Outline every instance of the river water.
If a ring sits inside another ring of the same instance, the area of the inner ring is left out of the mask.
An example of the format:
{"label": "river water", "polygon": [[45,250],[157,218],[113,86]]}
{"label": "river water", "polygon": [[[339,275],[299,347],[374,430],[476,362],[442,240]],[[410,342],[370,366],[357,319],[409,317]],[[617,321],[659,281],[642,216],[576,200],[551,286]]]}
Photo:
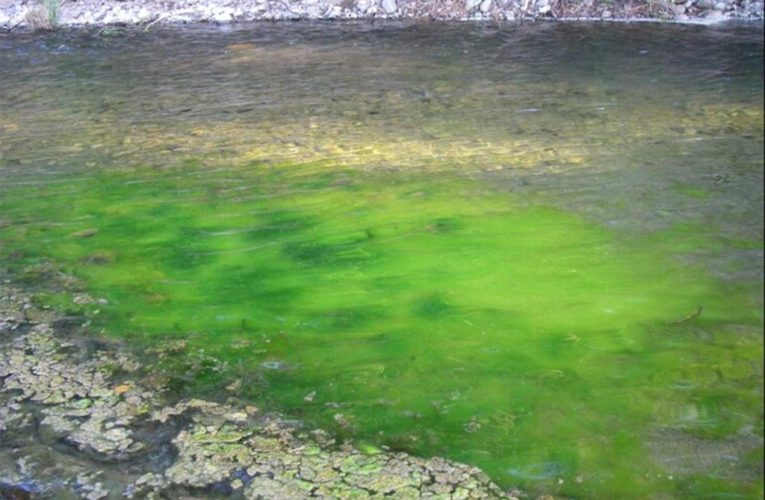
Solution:
{"label": "river water", "polygon": [[[763,405],[763,37],[761,24],[706,27],[650,24],[431,24],[280,23],[0,35],[0,263],[44,305],[87,318],[98,328],[150,353],[171,342],[177,355],[163,357],[159,366],[180,396],[223,395],[283,412],[358,443],[475,463],[504,487],[581,498],[758,498],[762,496]],[[76,289],[61,283],[62,272],[82,280]]]}

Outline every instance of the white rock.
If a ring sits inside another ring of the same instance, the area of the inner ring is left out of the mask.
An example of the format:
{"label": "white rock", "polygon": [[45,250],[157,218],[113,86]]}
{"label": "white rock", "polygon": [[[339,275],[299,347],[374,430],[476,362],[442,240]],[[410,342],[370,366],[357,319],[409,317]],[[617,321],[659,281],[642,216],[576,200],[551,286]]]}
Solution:
{"label": "white rock", "polygon": [[145,8],[141,8],[138,13],[136,17],[139,22],[146,22],[150,20],[152,16],[151,12],[147,9]]}
{"label": "white rock", "polygon": [[392,14],[396,12],[398,9],[397,5],[396,0],[382,0],[380,4],[380,5],[384,12],[388,14]]}
{"label": "white rock", "polygon": [[231,13],[228,9],[219,9],[210,15],[210,20],[217,22],[224,22],[231,21],[232,18]]}
{"label": "white rock", "polygon": [[481,4],[480,3],[480,8],[481,12],[486,13],[491,9],[492,4],[492,0],[483,0]]}
{"label": "white rock", "polygon": [[727,16],[722,12],[718,10],[712,10],[707,14],[708,15],[704,18],[710,21],[721,21],[727,18]]}
{"label": "white rock", "polygon": [[318,18],[323,14],[323,10],[321,6],[315,5],[311,5],[309,6],[305,6],[304,11],[305,16],[309,18]]}
{"label": "white rock", "polygon": [[482,1],[483,0],[467,0],[466,5],[466,9],[468,12],[474,9],[480,5]]}
{"label": "white rock", "polygon": [[374,5],[374,0],[358,0],[357,4],[357,8],[360,12],[365,13]]}
{"label": "white rock", "polygon": [[550,12],[551,11],[551,7],[548,5],[541,5],[543,6],[539,7],[538,12],[540,15],[544,15]]}
{"label": "white rock", "polygon": [[85,12],[78,18],[77,23],[84,25],[97,25],[100,21],[94,15],[90,13]]}

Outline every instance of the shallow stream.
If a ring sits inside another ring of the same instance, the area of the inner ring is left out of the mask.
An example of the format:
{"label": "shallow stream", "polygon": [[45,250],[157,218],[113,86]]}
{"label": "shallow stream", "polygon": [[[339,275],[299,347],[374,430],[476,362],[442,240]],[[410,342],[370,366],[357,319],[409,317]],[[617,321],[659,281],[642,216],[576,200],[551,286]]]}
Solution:
{"label": "shallow stream", "polygon": [[[501,486],[579,498],[758,498],[762,496],[763,375],[763,37],[761,24],[717,27],[531,23],[520,26],[296,23],[65,32],[0,35],[0,264],[37,294],[36,300],[71,315],[86,315],[94,326],[141,349],[184,346],[163,362],[179,395],[227,395],[280,411],[364,445],[447,457],[480,466]],[[86,288],[73,290],[59,282],[63,272],[80,278]]]}

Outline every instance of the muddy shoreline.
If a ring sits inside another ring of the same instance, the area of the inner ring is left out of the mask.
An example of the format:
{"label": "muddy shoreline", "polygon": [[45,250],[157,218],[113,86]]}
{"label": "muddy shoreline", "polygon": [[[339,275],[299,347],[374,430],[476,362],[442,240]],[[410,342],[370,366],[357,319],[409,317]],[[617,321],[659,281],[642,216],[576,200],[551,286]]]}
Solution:
{"label": "muddy shoreline", "polygon": [[564,0],[445,0],[436,2],[421,0],[62,0],[49,0],[47,8],[41,0],[0,0],[0,28],[7,30],[26,29],[45,29],[51,4],[56,9],[54,27],[78,27],[120,25],[139,25],[148,28],[158,24],[214,23],[238,23],[256,21],[306,20],[398,20],[422,22],[447,20],[507,22],[542,20],[583,20],[656,21],[709,24],[733,20],[761,20],[763,16],[763,0],[668,0],[664,2],[645,2],[638,0],[619,2],[599,1],[568,2]]}
{"label": "muddy shoreline", "polygon": [[0,284],[0,498],[82,498],[94,500],[112,498],[350,498],[514,498],[514,493],[503,491],[477,468],[436,457],[427,459],[368,446],[361,449],[348,443],[338,443],[323,430],[305,428],[302,423],[277,414],[261,412],[257,407],[169,397],[158,382],[142,375],[142,364],[125,347],[89,332],[86,318],[63,317],[51,310],[38,308],[30,295],[6,282]]}

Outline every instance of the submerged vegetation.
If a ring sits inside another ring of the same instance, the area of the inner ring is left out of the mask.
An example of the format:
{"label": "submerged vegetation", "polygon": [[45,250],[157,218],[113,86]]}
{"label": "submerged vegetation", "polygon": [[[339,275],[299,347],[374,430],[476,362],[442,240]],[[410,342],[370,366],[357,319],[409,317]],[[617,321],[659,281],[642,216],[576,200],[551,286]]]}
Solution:
{"label": "submerged vegetation", "polygon": [[[283,412],[309,428],[322,428],[364,450],[443,456],[482,467],[498,485],[544,494],[592,498],[727,495],[751,498],[762,496],[762,86],[762,35],[739,27],[708,31],[685,27],[575,27],[554,25],[508,30],[447,25],[357,30],[355,26],[308,32],[264,25],[257,31],[121,31],[108,38],[55,36],[54,49],[20,36],[2,71],[0,169],[3,178],[0,263],[28,295],[34,310],[57,310],[62,330],[74,322],[142,352],[143,367],[127,376],[114,366],[116,395],[127,398],[133,386],[157,384],[171,397],[206,397]],[[256,467],[239,440],[258,440],[257,434],[223,424],[220,417],[208,428],[190,427],[174,436],[183,461],[150,480],[163,481],[185,466],[185,458],[220,451],[231,459],[224,472],[237,479],[239,458]],[[687,49],[681,55],[663,50],[669,39]],[[374,472],[380,461],[364,458],[362,466]],[[276,445],[281,458],[293,460],[292,452]]]}
{"label": "submerged vegetation", "polygon": [[[425,459],[383,450],[368,444],[355,448],[347,444],[339,449],[324,431],[303,429],[300,424],[260,410],[251,404],[235,406],[197,399],[175,403],[161,394],[165,388],[155,377],[136,379],[148,357],[135,358],[115,344],[89,338],[80,318],[62,317],[49,309],[38,309],[23,291],[0,284],[0,335],[13,341],[0,343],[0,401],[0,435],[3,455],[0,459],[0,495],[4,498],[140,498],[179,497],[183,492],[206,493],[252,499],[321,497],[328,498],[366,498],[372,497],[419,498],[448,494],[468,499],[512,499],[476,468],[438,458]],[[40,446],[39,440],[57,440],[57,446]],[[89,303],[86,295],[77,295],[79,304]],[[15,461],[19,471],[7,466]],[[81,352],[94,350],[90,358]]]}
{"label": "submerged vegetation", "polygon": [[[675,439],[739,439],[737,454],[756,450],[758,438],[749,432],[760,399],[750,392],[757,384],[762,346],[753,287],[717,283],[696,269],[672,263],[690,244],[713,248],[732,244],[709,238],[693,226],[628,240],[557,210],[524,206],[521,198],[499,193],[475,183],[437,174],[362,174],[350,171],[310,172],[309,166],[252,164],[231,170],[189,165],[164,171],[141,170],[69,178],[65,183],[5,190],[5,212],[12,220],[27,221],[3,229],[4,260],[31,284],[43,287],[49,279],[38,263],[55,261],[64,274],[75,273],[103,303],[79,299],[67,290],[36,295],[40,305],[63,305],[69,314],[87,314],[92,323],[145,349],[158,349],[170,339],[184,339],[180,355],[168,356],[153,369],[183,395],[227,393],[282,409],[342,436],[370,439],[393,450],[426,453],[430,450],[482,466],[503,484],[554,484],[560,479],[588,478],[565,488],[568,493],[606,490],[614,494],[662,489],[662,481],[625,479],[630,470],[655,470],[654,459],[643,447],[669,428],[680,432]],[[721,467],[742,480],[754,464],[747,458],[733,464],[723,458],[692,466],[692,475],[711,473]],[[619,455],[608,468],[619,480],[594,479],[605,451]],[[610,439],[601,434],[614,418],[625,431]],[[520,454],[516,444],[530,440],[537,444]],[[576,414],[559,414],[560,408],[576,408]],[[32,194],[35,205],[21,203]]]}

